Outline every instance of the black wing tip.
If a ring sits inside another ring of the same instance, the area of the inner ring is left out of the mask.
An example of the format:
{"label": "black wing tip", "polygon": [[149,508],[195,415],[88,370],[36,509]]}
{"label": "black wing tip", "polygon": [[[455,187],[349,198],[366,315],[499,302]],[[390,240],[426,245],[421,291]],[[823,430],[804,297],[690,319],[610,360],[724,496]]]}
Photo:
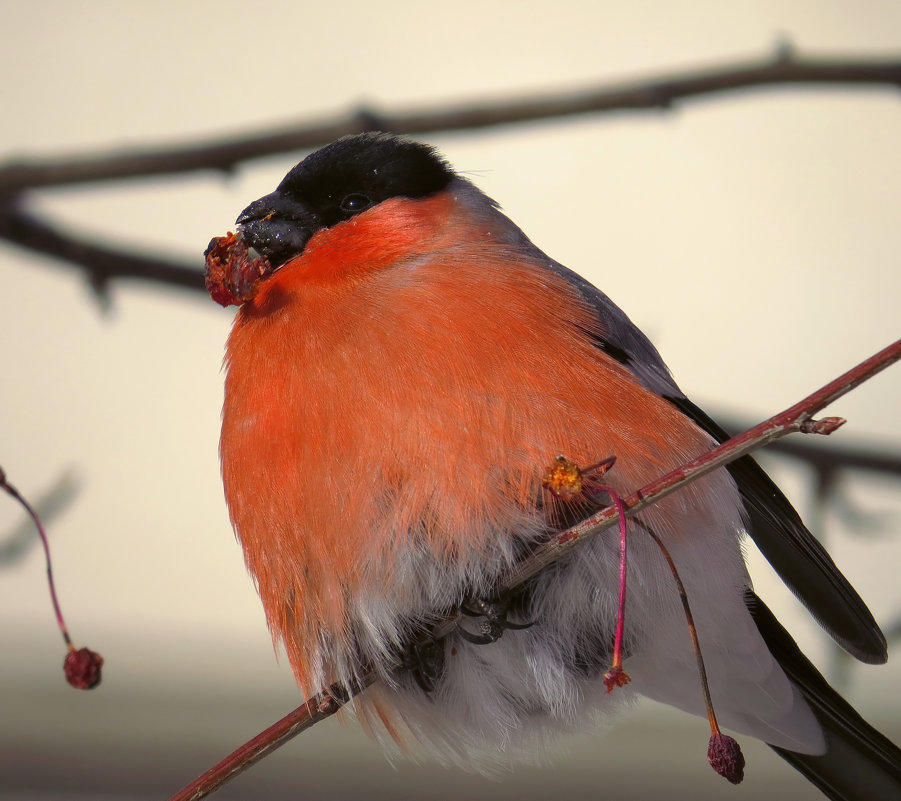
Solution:
{"label": "black wing tip", "polygon": [[[745,456],[726,466],[738,486],[746,512],[749,534],[761,552],[789,588],[809,611],[820,626],[848,653],[865,664],[884,664],[888,659],[886,639],[865,603],[856,591],[842,574],[820,542],[811,534],[792,505],[772,480],[753,458]],[[665,396],[665,398],[717,441],[724,442],[730,435],[701,409],[684,396]]]}
{"label": "black wing tip", "polygon": [[866,639],[847,640],[834,634],[832,636],[844,650],[864,664],[877,665],[887,664],[888,658],[888,647],[886,639],[881,629],[877,627],[870,632],[871,636]]}

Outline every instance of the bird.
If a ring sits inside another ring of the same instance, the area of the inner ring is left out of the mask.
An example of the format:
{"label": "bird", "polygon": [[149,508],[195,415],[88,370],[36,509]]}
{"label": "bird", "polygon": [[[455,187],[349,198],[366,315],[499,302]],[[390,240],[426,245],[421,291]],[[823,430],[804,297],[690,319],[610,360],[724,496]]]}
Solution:
{"label": "bird", "polygon": [[[887,661],[886,639],[863,601],[770,478],[751,457],[744,457],[688,485],[627,521],[628,562],[623,561],[625,538],[603,535],[582,544],[513,589],[497,591],[503,576],[562,530],[728,438],[727,432],[682,393],[650,339],[600,290],[541,251],[489,198],[430,145],[392,134],[371,132],[344,137],[306,156],[275,188],[239,213],[235,232],[212,240],[206,253],[208,290],[220,304],[239,306],[226,346],[220,458],[226,504],[276,645],[284,648],[300,689],[309,696],[328,686],[362,691],[350,702],[355,715],[388,755],[430,755],[442,763],[486,774],[543,758],[570,732],[605,726],[642,696],[709,718],[696,656],[703,654],[708,701],[725,730],[763,740],[832,800],[901,798],[901,752],[830,687],[753,590],[741,548],[749,536],[811,614],[841,647],[866,664]],[[621,660],[623,680],[610,687],[611,661]],[[571,492],[555,482],[562,471],[577,480]],[[687,627],[679,585],[694,617]]]}

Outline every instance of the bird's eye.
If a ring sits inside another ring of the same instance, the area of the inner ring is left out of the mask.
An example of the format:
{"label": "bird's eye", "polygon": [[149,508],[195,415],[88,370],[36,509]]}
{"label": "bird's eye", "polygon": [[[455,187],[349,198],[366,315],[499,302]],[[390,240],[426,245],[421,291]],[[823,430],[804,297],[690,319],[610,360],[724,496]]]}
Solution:
{"label": "bird's eye", "polygon": [[370,198],[365,195],[358,193],[351,193],[344,198],[339,205],[341,211],[352,214],[356,214],[368,208],[371,204]]}

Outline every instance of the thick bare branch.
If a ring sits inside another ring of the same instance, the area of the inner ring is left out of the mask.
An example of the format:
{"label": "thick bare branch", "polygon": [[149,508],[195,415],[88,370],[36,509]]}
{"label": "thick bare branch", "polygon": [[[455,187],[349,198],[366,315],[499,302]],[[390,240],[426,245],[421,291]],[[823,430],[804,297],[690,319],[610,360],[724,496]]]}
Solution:
{"label": "thick bare branch", "polygon": [[19,160],[0,167],[0,195],[36,188],[209,170],[231,171],[246,160],[318,147],[344,135],[380,129],[401,134],[418,134],[477,129],[570,116],[624,111],[669,109],[679,100],[728,91],[774,85],[864,85],[901,87],[901,58],[871,59],[849,59],[818,57],[797,57],[791,47],[779,46],[774,57],[624,83],[529,97],[522,100],[469,103],[438,109],[393,113],[364,108],[339,118],[318,123],[304,122],[273,131],[155,149],[133,150],[35,161]]}
{"label": "thick bare branch", "polygon": [[49,256],[82,267],[91,286],[102,296],[112,279],[130,278],[178,288],[205,291],[202,261],[199,254],[196,266],[172,261],[160,256],[147,256],[104,245],[63,232],[24,210],[17,202],[0,203],[0,238],[36,253]]}
{"label": "thick bare branch", "polygon": [[376,129],[411,134],[476,129],[567,116],[618,111],[665,109],[686,98],[755,87],[779,85],[840,85],[901,86],[901,58],[868,59],[798,58],[790,47],[780,46],[773,58],[686,72],[680,75],[654,77],[617,86],[605,86],[514,101],[464,104],[443,109],[385,114],[363,108],[341,118],[317,124],[302,123],[278,131],[168,147],[37,160],[11,161],[0,167],[0,239],[84,268],[91,284],[101,293],[113,279],[130,278],[189,289],[203,289],[199,268],[155,255],[141,255],[78,238],[23,210],[27,190],[91,182],[107,181],[210,170],[231,171],[246,160],[317,147],[346,134]]}

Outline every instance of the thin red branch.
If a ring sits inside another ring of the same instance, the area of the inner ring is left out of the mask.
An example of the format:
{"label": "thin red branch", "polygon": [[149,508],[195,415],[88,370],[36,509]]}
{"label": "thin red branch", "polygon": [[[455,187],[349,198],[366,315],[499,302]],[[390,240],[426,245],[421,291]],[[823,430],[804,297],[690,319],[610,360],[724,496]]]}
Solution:
{"label": "thin red branch", "polygon": [[[900,339],[789,408],[652,482],[623,500],[628,515],[632,515],[700,477],[793,432],[829,434],[845,422],[840,418],[825,418],[816,422],[812,417],[829,404],[901,359]],[[335,686],[315,696],[236,751],[172,797],[169,801],[199,801],[301,732],[333,714],[351,698],[375,681],[375,673],[367,669],[359,686],[348,693]],[[573,548],[594,537],[617,520],[620,515],[616,507],[611,507],[562,532],[526,559],[498,584],[501,593],[510,591]],[[451,616],[431,633],[436,639],[451,633],[457,625],[457,619]]]}
{"label": "thin red branch", "polygon": [[882,85],[901,87],[901,58],[853,59],[796,56],[791,48],[780,44],[774,57],[634,81],[612,86],[606,84],[578,91],[567,91],[515,100],[452,105],[445,108],[392,113],[363,108],[331,120],[313,124],[305,122],[274,131],[156,149],[123,151],[37,161],[13,160],[0,169],[0,195],[43,187],[210,170],[231,171],[246,160],[318,147],[344,135],[379,129],[405,135],[479,129],[556,118],[623,111],[668,109],[680,100],[734,90],[777,85]]}
{"label": "thin red branch", "polygon": [[[839,470],[865,471],[887,476],[901,477],[901,456],[889,454],[885,448],[890,447],[883,442],[881,446],[884,452],[879,453],[879,446],[866,447],[858,446],[846,447],[830,442],[826,445],[808,440],[787,439],[772,443],[771,452],[799,460],[811,466],[818,472],[833,473]],[[737,421],[725,419],[720,415],[715,415],[715,419],[727,431],[741,431],[748,426]]]}
{"label": "thin red branch", "polygon": [[[813,415],[857,386],[901,359],[901,340],[898,340],[791,407],[738,435],[690,462],[668,473],[624,499],[627,514],[632,515],[706,474],[793,432],[829,434],[845,422],[840,418],[827,418],[814,422]],[[577,545],[594,537],[617,521],[617,510],[609,508],[595,514],[552,539],[520,563],[497,588],[502,593],[518,586]]]}
{"label": "thin red branch", "polygon": [[236,750],[223,760],[171,797],[169,801],[199,801],[217,790],[228,781],[243,772],[291,739],[321,721],[333,715],[354,696],[376,680],[375,672],[367,672],[351,695],[342,687],[334,686],[313,697]]}

